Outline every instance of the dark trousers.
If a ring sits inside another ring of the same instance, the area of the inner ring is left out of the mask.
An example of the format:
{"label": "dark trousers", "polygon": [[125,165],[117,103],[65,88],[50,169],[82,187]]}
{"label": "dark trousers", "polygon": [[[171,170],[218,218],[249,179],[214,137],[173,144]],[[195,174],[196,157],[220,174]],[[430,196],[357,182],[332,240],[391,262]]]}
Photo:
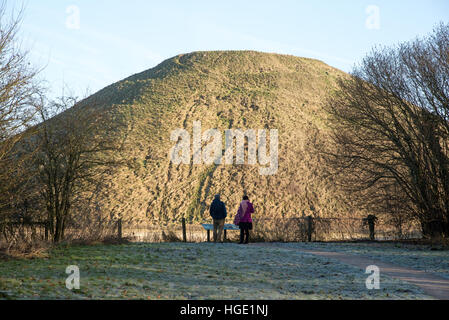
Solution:
{"label": "dark trousers", "polygon": [[224,225],[225,219],[220,219],[218,220],[214,219],[213,222],[213,236],[214,242],[220,241],[218,242],[223,242],[222,237],[222,236],[224,229]]}
{"label": "dark trousers", "polygon": [[252,228],[252,223],[247,223],[243,222],[239,224],[240,230],[240,243],[248,243],[249,241],[250,231]]}

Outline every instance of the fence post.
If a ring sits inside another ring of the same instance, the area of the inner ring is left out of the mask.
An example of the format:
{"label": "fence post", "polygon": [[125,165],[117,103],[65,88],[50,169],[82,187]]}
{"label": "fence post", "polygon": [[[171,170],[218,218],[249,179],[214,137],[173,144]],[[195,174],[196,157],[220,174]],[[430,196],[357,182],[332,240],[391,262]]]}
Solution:
{"label": "fence post", "polygon": [[118,239],[121,240],[122,238],[122,219],[120,218],[117,222],[118,235]]}
{"label": "fence post", "polygon": [[312,216],[307,216],[306,218],[307,226],[307,230],[308,242],[310,242],[312,241],[313,225]]}
{"label": "fence post", "polygon": [[48,241],[49,225],[51,223],[48,221],[46,221],[44,227],[44,233],[45,241]]}
{"label": "fence post", "polygon": [[369,236],[371,241],[374,241],[375,239],[375,225],[377,218],[375,215],[368,215],[366,219],[367,223],[368,223],[370,236]]}
{"label": "fence post", "polygon": [[183,242],[187,242],[186,229],[186,227],[185,218],[182,218],[182,228],[183,238]]}

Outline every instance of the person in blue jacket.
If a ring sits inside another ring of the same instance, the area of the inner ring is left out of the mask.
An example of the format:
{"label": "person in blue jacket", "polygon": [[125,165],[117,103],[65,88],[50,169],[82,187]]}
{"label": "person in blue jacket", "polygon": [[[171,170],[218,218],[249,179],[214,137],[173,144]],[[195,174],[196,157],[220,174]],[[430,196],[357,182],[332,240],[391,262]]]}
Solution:
{"label": "person in blue jacket", "polygon": [[225,218],[227,217],[227,213],[225,203],[220,200],[220,196],[221,195],[217,194],[214,199],[210,207],[210,214],[213,219],[213,236],[214,242],[223,242],[222,237],[224,228]]}

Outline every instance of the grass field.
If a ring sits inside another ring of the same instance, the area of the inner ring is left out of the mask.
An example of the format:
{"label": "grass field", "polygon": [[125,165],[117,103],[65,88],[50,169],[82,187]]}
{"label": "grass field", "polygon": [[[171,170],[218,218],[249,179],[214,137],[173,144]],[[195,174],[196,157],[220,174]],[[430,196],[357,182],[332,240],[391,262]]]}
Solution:
{"label": "grass field", "polygon": [[[236,244],[190,243],[136,243],[132,244],[60,247],[51,251],[48,258],[0,261],[0,299],[7,299],[430,299],[418,287],[384,276],[382,277],[380,290],[367,290],[365,286],[366,274],[362,270],[319,257],[284,248],[271,248],[251,246],[241,246]],[[67,275],[65,271],[68,265],[77,265],[80,270],[80,289],[72,291],[66,288],[65,283]]]}
{"label": "grass field", "polygon": [[287,248],[328,250],[342,252],[355,255],[360,255],[401,266],[415,269],[433,273],[445,278],[449,278],[449,250],[440,248],[437,246],[430,247],[427,245],[417,245],[398,243],[373,243],[368,242],[364,243],[296,243],[282,244]]}

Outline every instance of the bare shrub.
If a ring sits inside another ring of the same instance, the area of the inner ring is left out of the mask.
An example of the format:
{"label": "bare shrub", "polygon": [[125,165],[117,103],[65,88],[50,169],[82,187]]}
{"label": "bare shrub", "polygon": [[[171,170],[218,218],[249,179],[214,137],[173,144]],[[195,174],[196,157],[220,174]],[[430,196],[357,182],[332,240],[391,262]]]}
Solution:
{"label": "bare shrub", "polygon": [[375,48],[352,73],[352,78],[340,79],[338,91],[328,101],[328,110],[331,116],[332,138],[334,143],[331,150],[324,152],[335,173],[335,181],[345,189],[359,208],[387,215],[398,215],[395,224],[399,227],[403,218],[418,221],[421,227],[423,235],[427,237],[449,237],[449,90],[448,81],[449,59],[449,24],[439,24],[431,35],[389,48]]}

